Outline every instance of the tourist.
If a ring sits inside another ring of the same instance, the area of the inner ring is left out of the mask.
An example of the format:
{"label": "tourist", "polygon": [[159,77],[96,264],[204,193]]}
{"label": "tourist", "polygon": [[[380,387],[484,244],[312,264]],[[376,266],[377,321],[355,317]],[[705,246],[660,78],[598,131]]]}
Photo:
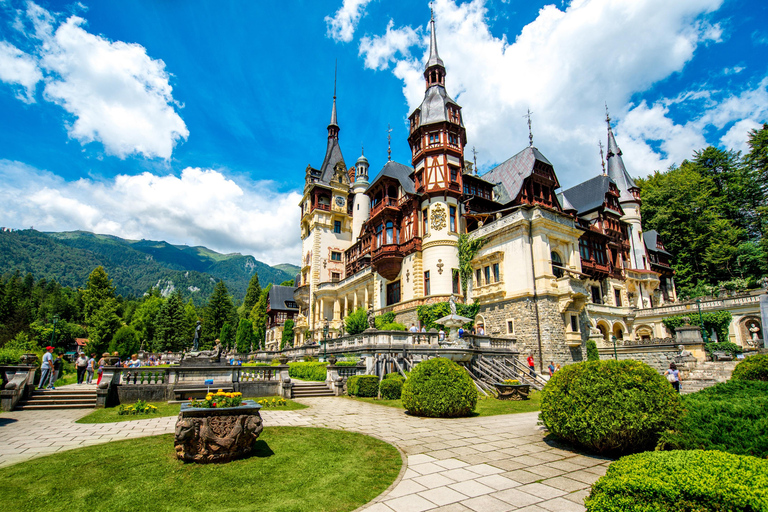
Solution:
{"label": "tourist", "polygon": [[409,332],[413,333],[417,333],[418,332],[418,328],[416,327],[414,323],[412,323],[410,328],[409,331]]}
{"label": "tourist", "polygon": [[529,369],[530,376],[536,378],[535,368],[535,364],[533,354],[530,354],[527,359],[527,362]]}
{"label": "tourist", "polygon": [[46,382],[46,388],[56,389],[53,386],[53,358],[52,353],[55,347],[49,346],[46,347],[46,352],[43,356],[41,367],[41,378],[37,389],[43,389]]}
{"label": "tourist", "polygon": [[438,341],[444,341],[445,337],[445,333],[442,328],[441,328],[438,333]]}
{"label": "tourist", "polygon": [[54,374],[52,378],[52,382],[55,383],[60,377],[62,372],[63,364],[63,355],[60,351],[56,357],[53,361],[53,370]]}
{"label": "tourist", "polygon": [[555,373],[557,373],[560,369],[561,368],[560,364],[557,364],[555,369]]}
{"label": "tourist", "polygon": [[110,356],[109,352],[105,352],[102,356],[98,362],[98,374],[97,385],[99,385],[102,378],[104,366],[106,366],[106,358]]}
{"label": "tourist", "polygon": [[670,362],[669,369],[665,371],[665,375],[667,379],[672,385],[676,392],[680,393],[680,374],[674,362]]}
{"label": "tourist", "polygon": [[465,332],[463,328],[459,328],[458,332],[458,336],[459,338],[463,338]]}
{"label": "tourist", "polygon": [[422,333],[426,333],[427,332],[426,327],[425,325],[422,325],[421,331]]}
{"label": "tourist", "polygon": [[86,384],[91,384],[93,379],[93,375],[95,370],[96,361],[95,360],[95,353],[91,353],[90,357],[87,362],[86,372],[87,374],[86,380]]}
{"label": "tourist", "polygon": [[477,335],[482,336],[486,335],[485,334],[484,328],[483,325],[478,325],[477,330]]}
{"label": "tourist", "polygon": [[77,384],[83,384],[84,378],[88,363],[88,357],[83,353],[79,353],[76,361],[77,377]]}
{"label": "tourist", "polygon": [[115,366],[122,366],[120,357],[119,356],[119,352],[116,351],[111,355],[117,358],[117,363],[116,361]]}
{"label": "tourist", "polygon": [[548,368],[550,377],[552,377],[554,374],[556,370],[553,362],[552,360],[548,366]]}
{"label": "tourist", "polygon": [[131,368],[137,368],[142,366],[142,362],[138,359],[138,355],[134,353],[131,357],[130,361],[127,362],[128,367]]}

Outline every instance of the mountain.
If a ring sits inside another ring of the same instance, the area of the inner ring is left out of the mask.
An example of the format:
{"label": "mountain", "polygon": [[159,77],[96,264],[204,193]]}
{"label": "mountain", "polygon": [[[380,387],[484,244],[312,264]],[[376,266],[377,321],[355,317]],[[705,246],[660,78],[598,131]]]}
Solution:
{"label": "mountain", "polygon": [[130,240],[110,235],[101,235],[83,231],[46,233],[30,230],[0,231],[0,274],[18,271],[24,274],[31,273],[37,278],[55,279],[60,284],[73,287],[85,286],[89,274],[97,266],[102,265],[112,279],[118,293],[125,296],[140,296],[152,287],[158,287],[165,295],[180,289],[185,300],[191,296],[196,304],[204,304],[218,280],[223,280],[236,302],[243,299],[251,276],[257,271],[262,287],[270,283],[278,284],[295,277],[298,267],[288,264],[272,267],[249,256],[237,253],[223,254],[198,246],[173,245],[163,241]]}
{"label": "mountain", "polygon": [[294,277],[299,274],[301,268],[296,265],[285,263],[282,264],[274,265],[273,268],[281,270],[289,274]]}

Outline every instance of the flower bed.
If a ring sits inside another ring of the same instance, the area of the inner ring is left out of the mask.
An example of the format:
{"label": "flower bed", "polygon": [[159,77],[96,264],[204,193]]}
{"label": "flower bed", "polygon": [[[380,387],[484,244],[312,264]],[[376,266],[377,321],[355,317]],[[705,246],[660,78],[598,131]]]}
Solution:
{"label": "flower bed", "polygon": [[263,407],[281,407],[287,405],[287,401],[282,398],[274,398],[270,399],[267,398],[256,401]]}
{"label": "flower bed", "polygon": [[117,408],[117,415],[143,415],[150,414],[158,412],[158,408],[152,405],[147,402],[142,400],[138,400],[135,404],[131,405],[126,405],[120,404]]}
{"label": "flower bed", "polygon": [[204,400],[190,399],[189,406],[195,408],[224,408],[237,407],[242,404],[242,393],[238,392],[224,392],[221,388],[215,393],[208,393]]}

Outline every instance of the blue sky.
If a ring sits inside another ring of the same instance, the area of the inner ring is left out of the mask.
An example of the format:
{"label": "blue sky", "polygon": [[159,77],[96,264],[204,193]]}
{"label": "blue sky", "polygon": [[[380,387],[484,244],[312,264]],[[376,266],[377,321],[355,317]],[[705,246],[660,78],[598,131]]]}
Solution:
{"label": "blue sky", "polygon": [[[363,144],[374,171],[386,163],[388,123],[392,128],[392,153],[395,160],[410,164],[405,119],[423,96],[422,64],[427,46],[428,3],[361,0],[259,2],[141,1],[27,2],[0,0],[0,192],[0,226],[46,230],[82,229],[132,238],[159,239],[254,255],[267,263],[296,262],[299,254],[298,203],[306,165],[319,166],[324,152],[333,91],[334,64],[338,61],[337,93],[341,144],[348,165],[354,163]],[[527,146],[526,108],[533,111],[534,144],[553,162],[562,185],[568,188],[600,172],[598,141],[605,143],[604,103],[608,104],[627,168],[637,177],[667,168],[709,144],[743,150],[747,132],[768,120],[768,3],[751,0],[580,0],[554,3],[512,0],[435,0],[439,51],[447,66],[447,90],[463,106],[469,149],[475,146],[481,173]]]}

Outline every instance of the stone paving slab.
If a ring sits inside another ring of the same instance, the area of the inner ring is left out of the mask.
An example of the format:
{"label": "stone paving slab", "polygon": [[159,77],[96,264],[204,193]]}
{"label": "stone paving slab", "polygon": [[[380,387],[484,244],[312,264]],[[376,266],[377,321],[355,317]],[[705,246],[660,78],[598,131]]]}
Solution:
{"label": "stone paving slab", "polygon": [[[297,400],[311,407],[297,411],[261,411],[266,426],[308,426],[341,429],[372,435],[393,444],[406,454],[407,467],[400,481],[387,493],[362,508],[367,512],[507,512],[569,512],[585,510],[583,503],[591,484],[604,474],[611,460],[572,452],[544,441],[546,433],[537,423],[538,413],[455,419],[412,418],[399,409],[375,405],[342,398],[306,398]],[[90,412],[86,410],[30,410],[5,413],[0,416],[0,467],[56,452],[120,439],[135,438],[173,432],[176,417],[155,418],[108,424],[76,424],[76,420]]]}

